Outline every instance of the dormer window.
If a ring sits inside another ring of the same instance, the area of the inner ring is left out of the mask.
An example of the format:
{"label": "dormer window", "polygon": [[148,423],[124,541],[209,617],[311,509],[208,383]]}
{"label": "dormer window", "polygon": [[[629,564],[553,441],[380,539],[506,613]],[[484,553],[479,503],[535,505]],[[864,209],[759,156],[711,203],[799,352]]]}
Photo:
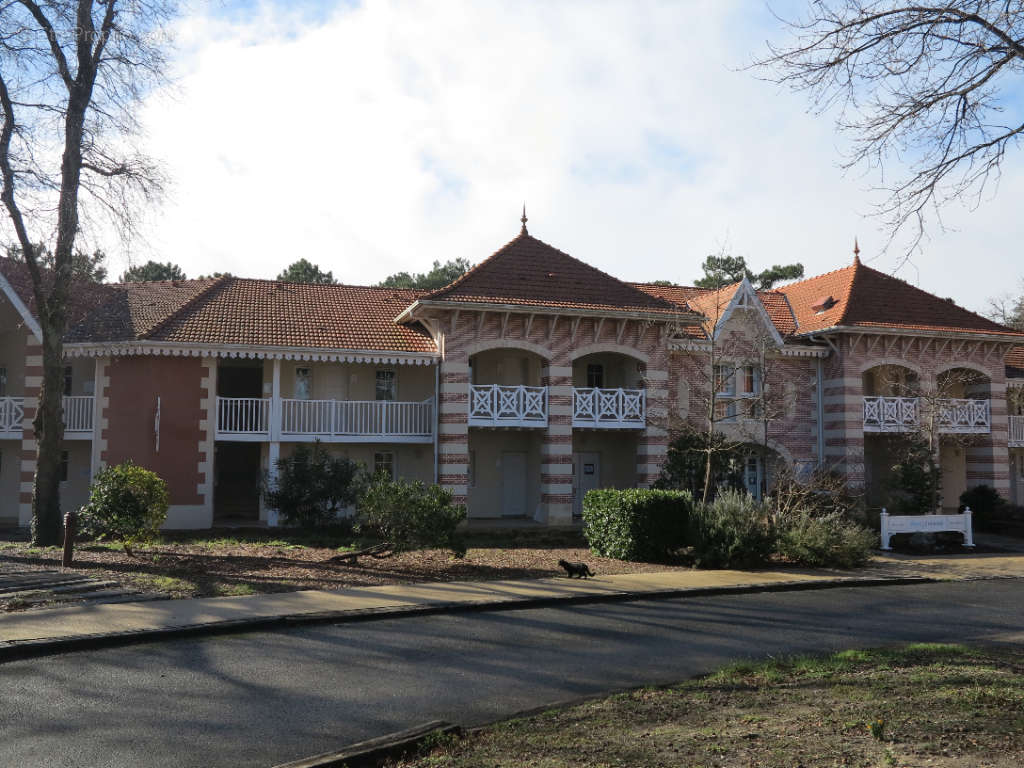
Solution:
{"label": "dormer window", "polygon": [[811,307],[813,311],[820,314],[834,307],[838,302],[833,296],[829,295],[818,299],[813,303]]}

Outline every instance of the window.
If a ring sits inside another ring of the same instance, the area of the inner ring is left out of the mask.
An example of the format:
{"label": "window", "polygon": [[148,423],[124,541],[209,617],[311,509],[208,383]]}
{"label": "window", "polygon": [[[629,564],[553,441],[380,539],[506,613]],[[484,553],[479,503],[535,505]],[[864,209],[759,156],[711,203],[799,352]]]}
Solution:
{"label": "window", "polygon": [[302,368],[296,367],[295,374],[294,399],[301,400],[310,400],[312,391],[312,373],[310,368]]}
{"label": "window", "polygon": [[396,384],[396,372],[392,370],[379,370],[376,372],[375,393],[375,399],[378,401],[392,401],[396,400],[397,389]]}
{"label": "window", "polygon": [[65,366],[63,374],[63,392],[64,396],[71,396],[73,380],[72,375],[72,366]]}
{"label": "window", "polygon": [[67,451],[61,451],[60,472],[60,481],[65,483],[68,479],[69,455]]}
{"label": "window", "polygon": [[587,379],[586,387],[590,388],[603,388],[604,384],[604,372],[603,365],[599,364],[588,364],[586,373]]}
{"label": "window", "polygon": [[394,467],[394,456],[393,452],[376,452],[374,455],[374,475],[385,474],[388,478],[393,480],[395,476]]}
{"label": "window", "polygon": [[714,377],[718,400],[716,410],[718,419],[733,419],[739,416],[743,418],[760,418],[760,404],[757,400],[761,392],[761,381],[760,370],[754,366],[741,366],[721,365],[715,367]]}

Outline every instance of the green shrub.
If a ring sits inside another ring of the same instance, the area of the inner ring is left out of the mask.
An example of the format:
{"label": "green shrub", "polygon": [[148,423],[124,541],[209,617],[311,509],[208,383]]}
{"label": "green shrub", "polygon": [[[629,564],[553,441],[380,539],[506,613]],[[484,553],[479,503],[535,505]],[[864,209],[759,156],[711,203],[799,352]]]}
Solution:
{"label": "green shrub", "polygon": [[878,541],[877,535],[868,529],[849,520],[842,513],[832,512],[820,517],[802,512],[790,515],[777,522],[777,552],[791,562],[802,565],[818,567],[823,566],[850,568],[864,565]]}
{"label": "green shrub", "polygon": [[670,443],[660,474],[654,485],[655,489],[688,491],[697,499],[703,498],[708,450],[711,452],[711,486],[709,490],[709,498],[714,496],[717,490],[728,488],[739,489],[743,487],[743,468],[745,452],[739,445],[734,446],[718,431],[710,435],[687,426],[677,434]]}
{"label": "green shrub", "polygon": [[277,477],[274,483],[263,489],[267,505],[278,510],[284,523],[305,528],[322,527],[336,523],[338,512],[357,500],[361,483],[360,465],[348,459],[333,455],[317,441],[311,445],[299,445],[291,456],[279,459],[276,463]]}
{"label": "green shrub", "polygon": [[379,474],[368,485],[359,502],[359,522],[379,535],[395,552],[423,548],[449,548],[459,557],[465,555],[465,544],[455,529],[466,517],[466,507],[452,504],[452,492],[437,485],[426,485],[420,481],[410,482],[400,479],[392,480]]}
{"label": "green shrub", "polygon": [[919,434],[890,435],[889,442],[894,461],[891,470],[890,490],[892,497],[888,512],[897,515],[911,515],[928,514],[937,510],[940,504],[941,469],[927,440]]}
{"label": "green shrub", "polygon": [[693,504],[693,497],[689,492],[681,491],[628,489],[629,490],[601,489],[588,492],[584,498],[583,508],[584,534],[593,553],[601,556],[632,561],[664,561],[685,544],[688,523]]}
{"label": "green shrub", "polygon": [[696,563],[699,567],[716,568],[759,566],[768,561],[774,549],[774,535],[766,508],[745,492],[733,490],[725,490],[720,492],[712,502],[695,505],[692,517],[691,535]]}
{"label": "green shrub", "polygon": [[963,492],[960,497],[961,508],[966,507],[971,508],[973,525],[982,529],[988,529],[992,526],[993,520],[1008,512],[1008,503],[997,490],[987,485],[980,485]]}
{"label": "green shrub", "polygon": [[154,537],[166,518],[169,502],[167,483],[154,473],[129,461],[119,465],[106,467],[97,473],[91,485],[89,501],[79,510],[79,529],[84,535],[98,539],[108,538],[121,541],[129,553],[131,544],[148,540]]}

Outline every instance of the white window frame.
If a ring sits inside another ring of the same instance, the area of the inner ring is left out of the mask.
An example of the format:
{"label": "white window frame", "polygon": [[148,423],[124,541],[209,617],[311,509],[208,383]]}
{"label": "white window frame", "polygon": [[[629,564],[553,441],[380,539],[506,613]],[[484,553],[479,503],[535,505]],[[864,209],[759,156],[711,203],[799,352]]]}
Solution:
{"label": "white window frame", "polygon": [[[294,372],[294,378],[293,399],[300,400],[311,400],[313,392],[313,371],[311,367],[303,366],[296,366]],[[304,391],[300,391],[300,381],[304,381]],[[299,372],[305,372],[304,374]]]}
{"label": "white window frame", "polygon": [[[393,369],[378,369],[375,373],[375,401],[393,402],[398,400],[398,378],[397,371]],[[387,381],[390,376],[390,389],[386,384],[383,388],[380,382]],[[389,388],[390,390],[390,397],[381,397],[382,392],[387,393]]]}
{"label": "white window frame", "polygon": [[[390,475],[389,479],[394,480],[397,476],[397,465],[395,452],[392,450],[386,450],[382,451],[375,451],[374,456],[374,476],[379,475],[382,468],[390,464]],[[382,460],[383,457],[388,457],[390,459]]]}
{"label": "white window frame", "polygon": [[[763,382],[759,366],[735,363],[722,363],[713,368],[714,385],[717,389],[716,399],[724,404],[724,416],[719,420],[732,421],[738,419],[757,419],[757,415],[752,413],[752,407],[748,406],[741,409],[739,405],[742,401],[761,397]],[[748,374],[753,388],[747,389]]]}

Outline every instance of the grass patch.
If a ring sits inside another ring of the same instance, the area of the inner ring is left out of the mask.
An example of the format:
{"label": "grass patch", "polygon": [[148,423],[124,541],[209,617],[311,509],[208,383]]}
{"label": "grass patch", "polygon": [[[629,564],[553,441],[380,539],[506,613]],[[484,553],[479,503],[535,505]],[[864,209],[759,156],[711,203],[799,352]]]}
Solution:
{"label": "grass patch", "polygon": [[186,579],[161,575],[139,574],[128,577],[129,583],[137,589],[146,592],[156,592],[165,594],[172,598],[181,598],[194,597],[202,594],[200,587],[196,582]]}
{"label": "grass patch", "polygon": [[782,658],[760,663],[735,663],[703,678],[665,689],[647,688],[532,717],[499,723],[462,739],[430,744],[420,755],[390,765],[406,768],[448,768],[534,766],[545,768],[560,766],[757,766],[761,768],[915,766],[1011,768],[1024,762],[1024,650],[975,649],[957,645],[918,644],[892,649],[846,651],[827,656]]}

